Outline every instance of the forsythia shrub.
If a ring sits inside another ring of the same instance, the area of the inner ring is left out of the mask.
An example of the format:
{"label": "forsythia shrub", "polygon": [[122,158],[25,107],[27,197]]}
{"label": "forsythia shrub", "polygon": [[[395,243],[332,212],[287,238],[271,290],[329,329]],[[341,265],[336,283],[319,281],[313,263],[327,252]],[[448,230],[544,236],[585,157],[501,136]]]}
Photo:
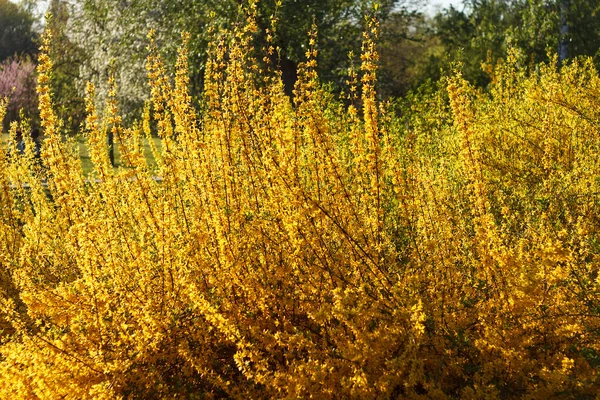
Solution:
{"label": "forsythia shrub", "polygon": [[[375,21],[365,35],[361,69],[352,75],[345,105],[322,88],[314,71],[316,50],[313,37],[291,103],[276,72],[251,58],[252,34],[257,29],[251,17],[245,27],[214,41],[206,73],[205,108],[196,112],[189,95],[185,35],[173,83],[153,46],[147,64],[152,93],[143,121],[129,128],[121,124],[113,86],[102,118],[95,109],[93,85],[89,85],[84,132],[94,168],[92,176],[84,176],[74,141],[62,140],[49,89],[52,65],[47,55],[51,38],[45,37],[37,76],[44,136],[41,164],[36,161],[29,138],[23,155],[10,145],[0,152],[0,281],[2,298],[0,320],[0,398],[26,399],[207,398],[594,398],[599,390],[600,342],[599,258],[600,248],[600,79],[590,61],[575,62],[559,71],[544,64],[535,73],[525,74],[514,57],[493,69],[490,91],[476,91],[456,73],[441,90],[415,98],[398,118],[376,100]],[[155,130],[162,140],[161,151],[154,148],[155,168],[147,164],[142,144]],[[104,139],[111,129],[121,154],[122,166],[113,170]]]}

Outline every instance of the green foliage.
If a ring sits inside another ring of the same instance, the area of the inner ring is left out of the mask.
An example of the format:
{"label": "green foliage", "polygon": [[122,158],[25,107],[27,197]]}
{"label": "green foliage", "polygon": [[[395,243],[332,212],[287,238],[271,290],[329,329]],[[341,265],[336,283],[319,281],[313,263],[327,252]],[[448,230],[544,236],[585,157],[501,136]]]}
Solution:
{"label": "green foliage", "polygon": [[[316,68],[322,80],[326,82],[332,82],[338,91],[343,84],[349,63],[348,55],[351,51],[357,56],[360,52],[360,47],[365,26],[363,17],[372,13],[378,3],[377,17],[383,22],[391,15],[404,15],[405,4],[399,0],[385,0],[381,1],[365,0],[311,0],[302,2],[290,0],[269,0],[258,2],[258,26],[264,32],[268,27],[275,30],[272,45],[279,48],[276,61],[282,71],[286,89],[289,95],[294,85],[297,65],[305,60],[310,32],[316,27],[318,51],[317,57],[318,63]],[[267,45],[264,35],[260,39],[259,44]],[[278,21],[272,28],[270,21],[274,17]]]}
{"label": "green foliage", "polygon": [[[521,62],[525,65],[551,61],[548,55],[557,52],[559,48],[561,24],[561,3],[565,0],[466,0],[461,10],[451,6],[436,15],[432,23],[433,37],[437,40],[432,42],[431,57],[424,61],[429,66],[422,68],[427,72],[419,78],[422,81],[428,78],[436,80],[440,77],[439,70],[447,70],[454,62],[461,62],[464,77],[482,87],[490,83],[488,72],[483,70],[482,63],[494,64],[500,59],[507,58],[508,48],[520,48],[522,56]],[[600,48],[600,0],[571,0],[565,16],[569,31],[567,39],[570,58],[585,55],[593,58],[598,67],[598,52]]]}
{"label": "green foliage", "polygon": [[46,29],[53,37],[50,55],[54,61],[54,67],[51,85],[54,96],[54,103],[58,116],[63,121],[66,132],[74,135],[79,129],[85,117],[85,109],[83,97],[78,89],[78,78],[85,55],[82,49],[72,42],[68,35],[69,21],[71,17],[68,5],[63,0],[50,0],[48,11],[51,16],[46,22]]}
{"label": "green foliage", "polygon": [[475,0],[466,2],[462,11],[451,6],[434,17],[434,35],[438,38],[441,49],[430,61],[436,66],[433,70],[438,73],[431,78],[438,79],[440,70],[448,70],[451,64],[458,61],[462,64],[462,68],[465,78],[480,85],[486,85],[489,81],[488,74],[482,70],[481,63],[490,60],[494,61],[506,55],[507,43],[507,30],[518,25],[518,13],[512,0]]}
{"label": "green foliage", "polygon": [[0,62],[16,54],[21,55],[27,54],[32,55],[36,53],[37,47],[35,43],[36,39],[36,35],[32,28],[34,20],[31,15],[17,5],[8,0],[0,0]]}
{"label": "green foliage", "polygon": [[380,68],[378,72],[378,81],[379,95],[383,98],[393,97],[397,99],[407,95],[410,90],[415,89],[428,79],[440,77],[439,65],[432,61],[444,56],[442,47],[439,42],[439,38],[432,35],[431,19],[419,13],[394,12],[382,22],[380,38],[378,47],[380,51]]}

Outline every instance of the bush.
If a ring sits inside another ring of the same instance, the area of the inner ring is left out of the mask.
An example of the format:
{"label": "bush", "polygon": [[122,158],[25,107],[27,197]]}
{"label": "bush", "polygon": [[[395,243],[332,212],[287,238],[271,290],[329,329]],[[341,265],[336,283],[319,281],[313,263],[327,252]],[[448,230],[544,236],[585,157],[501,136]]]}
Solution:
{"label": "bush", "polygon": [[[600,104],[597,99],[600,78],[589,61],[576,62],[559,72],[543,64],[535,74],[524,73],[511,58],[495,69],[490,93],[475,90],[456,73],[435,91],[407,100],[400,119],[375,100],[376,53],[372,33],[366,33],[361,69],[345,106],[322,88],[314,71],[316,49],[312,42],[291,103],[276,72],[259,70],[248,56],[254,24],[213,41],[207,70],[204,112],[196,112],[189,97],[185,45],[180,52],[173,85],[154,48],[147,62],[153,98],[140,125],[122,127],[112,89],[103,119],[97,116],[90,84],[85,131],[96,179],[85,180],[73,143],[61,141],[48,87],[49,58],[42,52],[38,80],[45,141],[42,148],[43,168],[35,165],[30,151],[0,155],[0,261],[4,287],[3,318],[5,328],[0,367],[0,397],[27,398],[297,398],[547,398],[553,396],[593,398],[598,391],[599,339],[598,273]],[[155,170],[147,166],[141,147],[141,136],[150,134],[153,125],[163,142]],[[105,138],[111,130],[120,148],[123,168],[111,168]]]}

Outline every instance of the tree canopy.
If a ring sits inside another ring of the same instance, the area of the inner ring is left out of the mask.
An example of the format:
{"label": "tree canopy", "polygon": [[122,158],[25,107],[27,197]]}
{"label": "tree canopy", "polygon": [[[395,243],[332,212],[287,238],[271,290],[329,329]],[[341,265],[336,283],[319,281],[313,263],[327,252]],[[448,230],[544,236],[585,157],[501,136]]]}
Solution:
{"label": "tree canopy", "polygon": [[[373,0],[268,0],[257,2],[254,7],[238,0],[193,0],[171,1],[145,0],[60,0],[71,16],[68,21],[69,40],[82,50],[83,60],[80,70],[81,80],[95,82],[100,98],[106,94],[106,82],[109,75],[114,75],[119,89],[119,101],[126,110],[136,109],[145,99],[145,61],[148,31],[154,30],[157,43],[167,61],[173,64],[182,32],[189,32],[191,39],[189,43],[190,65],[190,83],[194,94],[200,93],[202,87],[208,42],[214,39],[211,31],[232,27],[245,21],[252,12],[258,27],[255,37],[256,58],[262,60],[265,54],[264,49],[268,41],[278,50],[272,57],[272,62],[280,68],[289,94],[294,83],[297,65],[306,58],[309,31],[315,27],[318,32],[318,70],[325,79],[339,85],[344,81],[339,75],[348,65],[348,52],[353,51],[359,54],[364,15],[373,8]],[[379,16],[383,19],[392,14],[402,12],[399,0],[385,0],[379,8]]]}
{"label": "tree canopy", "polygon": [[482,68],[482,62],[495,62],[506,57],[508,49],[517,48],[521,50],[524,65],[549,61],[549,57],[557,53],[561,42],[568,47],[569,57],[586,56],[592,57],[598,67],[600,61],[598,52],[600,48],[600,0],[466,0],[460,10],[451,6],[437,14],[432,21],[432,33],[437,39],[441,50],[437,52],[438,56],[426,61],[435,63],[436,67],[428,70],[447,69],[448,62],[461,61],[466,78],[481,85],[488,84],[490,77]]}
{"label": "tree canopy", "polygon": [[[490,83],[489,67],[505,57],[510,48],[520,48],[523,66],[549,60],[548,56],[557,53],[561,44],[571,57],[589,55],[599,65],[600,33],[600,0],[465,0],[462,7],[449,7],[429,16],[408,0],[264,0],[258,1],[222,0],[50,0],[49,11],[55,16],[47,23],[54,35],[51,55],[56,64],[54,79],[55,98],[60,108],[69,109],[72,129],[81,123],[82,109],[85,84],[90,81],[96,85],[99,105],[104,104],[108,93],[108,78],[113,75],[118,88],[117,98],[125,116],[139,117],[139,110],[148,97],[145,63],[149,31],[153,29],[156,42],[167,65],[174,65],[182,32],[189,33],[190,83],[191,95],[198,100],[202,97],[208,45],[222,32],[244,23],[251,13],[258,27],[253,35],[253,55],[259,62],[266,61],[279,70],[288,95],[292,95],[298,65],[306,59],[310,32],[316,30],[317,70],[322,81],[327,82],[334,91],[341,91],[346,83],[348,67],[359,60],[365,16],[374,10],[375,3],[380,3],[377,13],[381,26],[380,33],[379,92],[382,97],[401,97],[428,81],[435,82],[458,62],[466,79],[483,88]],[[19,6],[5,0],[0,1],[3,34],[0,49],[0,59],[15,53],[35,52],[35,34],[32,29],[35,2],[25,1]],[[9,38],[13,32],[26,32],[18,35],[19,40]]]}
{"label": "tree canopy", "polygon": [[0,0],[0,62],[16,54],[32,54],[36,52],[36,35],[32,28],[34,21],[34,17],[21,7],[8,0]]}

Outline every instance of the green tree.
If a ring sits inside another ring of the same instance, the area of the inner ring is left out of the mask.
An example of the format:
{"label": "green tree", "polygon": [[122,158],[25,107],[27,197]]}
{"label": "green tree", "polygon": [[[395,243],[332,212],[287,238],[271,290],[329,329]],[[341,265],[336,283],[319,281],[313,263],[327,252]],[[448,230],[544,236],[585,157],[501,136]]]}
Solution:
{"label": "green tree", "polygon": [[438,60],[444,56],[443,48],[440,44],[440,39],[432,34],[432,21],[427,15],[417,12],[407,13],[402,11],[393,13],[382,24],[379,46],[380,58],[380,67],[378,74],[379,93],[384,98],[392,97],[397,98],[405,96],[410,90],[415,89],[425,80],[439,77],[439,65],[431,60]]}
{"label": "green tree", "polygon": [[407,14],[406,4],[398,0],[311,0],[301,1],[293,0],[273,1],[260,1],[258,20],[262,33],[266,31],[271,16],[276,16],[278,23],[274,43],[280,50],[277,62],[281,70],[286,90],[290,95],[294,82],[298,63],[304,60],[308,42],[308,35],[314,24],[318,32],[318,61],[317,70],[322,80],[332,82],[337,88],[342,86],[347,72],[349,52],[359,55],[364,30],[364,16],[372,13],[376,3],[378,7],[378,18],[383,22],[389,20],[392,15],[398,16]]}
{"label": "green tree", "polygon": [[[488,84],[490,77],[482,70],[481,63],[489,61],[494,62],[505,57],[508,49],[514,47],[521,49],[524,65],[547,61],[549,54],[560,54],[562,58],[582,56],[590,56],[594,58],[596,65],[600,67],[600,0],[465,0],[461,10],[451,7],[437,14],[432,22],[432,36],[438,39],[430,42],[442,49],[436,52],[437,56],[426,60],[430,67],[422,69],[430,72],[446,69],[452,62],[461,61],[465,77],[481,86]],[[440,76],[433,72],[433,79]]]}
{"label": "green tree", "polygon": [[450,63],[458,61],[462,64],[465,77],[481,86],[489,83],[489,77],[482,69],[481,63],[490,60],[496,60],[505,56],[508,42],[508,32],[520,23],[520,8],[518,4],[519,0],[465,0],[462,10],[451,7],[438,14],[434,20],[434,30],[444,50],[444,56],[435,60],[441,69],[448,69]]}
{"label": "green tree", "polygon": [[562,55],[563,58],[571,58],[579,56],[592,56],[597,66],[600,66],[599,52],[600,48],[600,0],[530,0],[522,8],[522,23],[514,29],[518,34],[519,46],[530,51],[535,54],[535,60],[545,60],[549,49]]}
{"label": "green tree", "polygon": [[37,50],[36,41],[36,35],[33,29],[34,18],[24,9],[8,0],[0,0],[0,62],[16,54],[22,55],[27,54],[31,55],[35,54]]}
{"label": "green tree", "polygon": [[50,54],[54,64],[53,76],[51,83],[55,108],[59,117],[64,121],[64,126],[69,133],[77,132],[85,116],[85,104],[78,87],[78,80],[80,68],[85,58],[84,52],[69,39],[67,32],[70,16],[70,11],[67,3],[63,0],[51,0],[48,7],[51,17],[47,22],[47,28],[53,36]]}

